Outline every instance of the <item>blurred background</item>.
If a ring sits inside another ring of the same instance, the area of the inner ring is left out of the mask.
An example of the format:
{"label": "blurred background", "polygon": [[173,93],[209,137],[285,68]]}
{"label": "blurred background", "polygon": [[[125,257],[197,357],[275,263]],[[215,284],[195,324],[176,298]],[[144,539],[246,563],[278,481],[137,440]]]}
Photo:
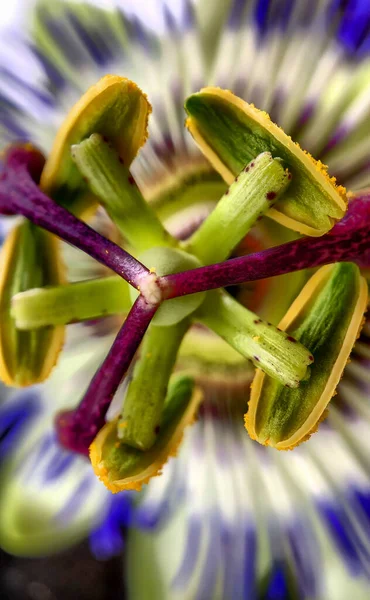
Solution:
{"label": "blurred background", "polygon": [[121,557],[114,558],[106,561],[99,561],[94,558],[86,541],[67,551],[60,553],[55,556],[35,559],[25,559],[12,556],[0,550],[0,600],[121,600],[125,598],[123,582],[123,561]]}

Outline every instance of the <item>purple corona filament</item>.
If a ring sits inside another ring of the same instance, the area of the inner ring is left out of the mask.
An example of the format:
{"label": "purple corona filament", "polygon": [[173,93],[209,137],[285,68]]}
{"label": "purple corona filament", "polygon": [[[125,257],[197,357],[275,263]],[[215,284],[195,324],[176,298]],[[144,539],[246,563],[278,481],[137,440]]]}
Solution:
{"label": "purple corona filament", "polygon": [[93,378],[83,399],[76,409],[60,414],[57,419],[57,429],[60,442],[72,450],[87,456],[89,446],[97,433],[104,424],[108,407],[141,342],[142,338],[162,300],[217,288],[229,286],[341,261],[354,261],[364,267],[370,267],[370,194],[354,198],[344,219],[328,233],[319,238],[303,238],[260,252],[208,266],[159,277],[152,276],[146,267],[118,246],[96,232],[65,209],[46,196],[37,186],[45,159],[36,151],[23,146],[8,151],[3,171],[0,177],[0,213],[5,214],[20,214],[83,251],[114,271],[136,288],[140,288],[148,277],[155,278],[154,285],[159,287],[158,301],[152,302],[141,292],[103,363]]}
{"label": "purple corona filament", "polygon": [[88,455],[88,450],[90,445],[98,432],[104,424],[106,412],[121,381],[127,370],[158,307],[154,305],[148,305],[143,297],[139,296],[136,301],[116,337],[109,352],[101,366],[94,376],[82,401],[76,409],[59,414],[56,420],[56,425],[58,438],[62,445],[78,453]]}
{"label": "purple corona filament", "polygon": [[356,262],[361,267],[370,267],[370,194],[357,197],[350,202],[347,214],[330,232],[318,238],[306,237],[256,253],[215,264],[161,277],[159,282],[163,291],[163,296],[167,299],[217,288],[249,282],[337,262],[350,261]]}
{"label": "purple corona filament", "polygon": [[141,278],[149,273],[148,269],[128,253],[118,246],[95,231],[63,207],[58,205],[41,191],[35,182],[39,179],[43,165],[43,158],[37,151],[23,147],[13,147],[7,154],[4,168],[0,178],[0,213],[9,215],[20,214],[27,218],[35,224],[45,229],[83,251],[115,272],[135,287],[139,286]]}

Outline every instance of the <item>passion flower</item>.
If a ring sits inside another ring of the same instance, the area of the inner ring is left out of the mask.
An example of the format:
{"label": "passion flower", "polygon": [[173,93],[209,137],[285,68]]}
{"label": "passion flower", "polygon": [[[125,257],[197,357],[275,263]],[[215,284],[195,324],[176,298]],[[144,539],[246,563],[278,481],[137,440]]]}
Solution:
{"label": "passion flower", "polygon": [[[269,211],[276,200],[284,204],[288,189],[296,182],[294,197],[307,193],[317,205],[316,213],[339,217],[332,209],[336,203],[344,209],[341,194],[332,181],[323,176],[320,167],[290,143],[279,129],[269,124],[264,135],[269,141],[271,151],[256,154],[248,164],[238,164],[231,146],[228,151],[234,163],[242,167],[238,175],[215,208],[188,240],[180,242],[169,234],[137,188],[127,166],[143,138],[148,104],[136,86],[118,78],[109,77],[93,87],[72,110],[58,136],[52,159],[41,172],[41,180],[61,182],[65,176],[76,184],[71,197],[86,198],[87,187],[103,205],[136,257],[96,232],[73,214],[73,201],[68,210],[47,196],[35,183],[33,165],[37,154],[33,148],[11,148],[5,156],[4,175],[0,183],[0,208],[4,214],[20,214],[98,260],[133,287],[131,298],[132,306],[108,354],[92,380],[77,408],[60,414],[57,419],[57,430],[60,442],[69,449],[87,455],[90,444],[103,428],[102,440],[108,439],[111,448],[113,436],[121,450],[100,468],[100,460],[94,460],[105,482],[126,481],[133,463],[140,464],[140,472],[156,459],[154,449],[162,448],[163,424],[167,422],[165,398],[182,339],[192,323],[199,322],[211,329],[280,385],[301,391],[311,379],[310,366],[316,358],[314,349],[262,319],[238,303],[224,291],[211,292],[224,277],[224,285],[242,283],[251,279],[248,269],[255,259],[254,255],[217,263],[227,258],[259,218]],[[24,331],[29,327],[38,335],[42,330],[37,316],[39,299],[62,299],[74,293],[72,286],[59,288],[34,291],[16,290],[13,313]],[[102,302],[99,295],[86,306],[86,313],[80,305],[77,315],[80,320],[116,310],[116,279],[107,278],[106,282],[84,283],[81,292],[97,289],[111,300]],[[140,115],[131,118],[129,130],[134,139],[122,160],[120,141],[111,130],[110,111],[118,110],[118,123],[124,126],[129,106]],[[104,426],[107,411],[122,380],[127,373],[137,352],[141,353],[127,378],[122,410],[114,425]],[[248,142],[258,153],[263,114],[253,108],[244,107],[248,117]],[[369,242],[362,238],[359,246],[343,243],[337,252],[347,254],[360,250],[364,256]],[[223,110],[227,121],[230,107],[223,103],[214,117],[214,136],[219,140],[219,117]],[[310,258],[305,267],[333,260],[324,251],[319,256]],[[56,311],[50,311],[45,321],[54,328],[61,323]],[[273,275],[284,272],[278,260],[268,263]],[[305,239],[290,242],[289,251],[297,254]],[[62,159],[69,146],[77,168]],[[126,287],[118,313],[128,311]],[[316,411],[307,395],[307,419]],[[66,323],[76,319],[68,309],[61,320]],[[239,139],[238,125],[230,120],[230,130]],[[294,270],[302,266],[292,261],[285,269]],[[365,297],[362,292],[359,310],[365,311]],[[120,456],[124,466],[121,472],[116,466]],[[321,239],[321,248],[326,250],[328,241]],[[27,305],[31,293],[35,301]],[[193,107],[193,97],[186,103]],[[292,165],[294,176],[286,167]]]}
{"label": "passion flower", "polygon": [[[67,327],[67,338],[59,364],[45,384],[34,389],[10,394],[0,407],[0,449],[7,462],[1,473],[0,545],[9,553],[44,556],[73,544],[90,533],[93,552],[101,559],[122,551],[122,525],[126,536],[125,571],[128,597],[158,599],[176,596],[191,598],[289,597],[303,599],[367,596],[369,479],[368,343],[369,327],[365,327],[329,411],[329,418],[312,439],[289,454],[252,443],[242,424],[254,365],[202,324],[191,325],[179,349],[175,369],[191,373],[206,393],[197,424],[187,430],[179,455],[140,493],[109,494],[96,478],[87,460],[58,446],[53,433],[53,415],[62,408],[73,409],[85,393],[88,381],[102,362],[133,300],[127,304],[129,285],[117,275],[111,275],[97,261],[62,243],[68,281],[77,283],[25,292],[26,321],[37,324],[43,306],[48,306],[49,325],[64,313],[64,322],[84,320]],[[205,85],[220,85],[269,112],[272,119],[314,156],[322,160],[347,188],[358,191],[369,185],[369,104],[368,17],[365,2],[270,2],[262,1],[133,3],[138,20],[124,1],[102,10],[94,4],[39,1],[26,27],[33,25],[34,39],[20,40],[21,32],[3,39],[1,135],[3,142],[29,138],[48,154],[55,128],[67,109],[92,81],[107,72],[118,72],[137,81],[153,103],[148,140],[129,171],[171,236],[185,242],[199,227],[228,187],[203,158],[184,128],[183,97]],[[353,260],[366,266],[366,193],[358,194],[334,236],[300,240],[304,243],[286,246],[295,233],[263,217],[231,256],[250,255],[242,270],[226,271],[232,265],[222,265],[225,284],[235,300],[276,326],[309,275],[304,266],[312,261]],[[88,210],[82,213],[92,227],[138,256],[117,233],[117,228],[100,208],[92,220]],[[181,279],[184,291],[192,286],[216,284],[221,271],[204,281],[199,270]],[[136,363],[132,364],[106,419],[115,420]],[[270,271],[278,277],[247,282]],[[290,266],[304,270],[279,275]],[[97,202],[96,194],[85,203],[92,208]],[[40,294],[41,305],[31,305],[31,299]],[[167,275],[178,283],[184,274]],[[152,272],[153,294],[159,295]]]}

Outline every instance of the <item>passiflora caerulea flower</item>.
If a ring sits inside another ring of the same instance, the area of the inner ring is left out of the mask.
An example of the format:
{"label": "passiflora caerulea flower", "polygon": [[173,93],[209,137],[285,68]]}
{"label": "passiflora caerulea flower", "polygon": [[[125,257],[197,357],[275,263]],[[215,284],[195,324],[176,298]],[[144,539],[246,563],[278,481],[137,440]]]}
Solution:
{"label": "passiflora caerulea flower", "polygon": [[369,387],[369,324],[364,320],[368,299],[367,276],[370,263],[369,126],[370,6],[368,2],[257,0],[208,3],[182,0],[177,3],[154,2],[131,10],[125,2],[102,9],[88,4],[40,3],[35,8],[29,34],[15,35],[2,48],[1,136],[4,147],[0,185],[3,243],[0,279],[0,376],[7,388],[0,409],[1,454],[0,545],[10,553],[35,556],[57,551],[90,534],[92,550],[101,558],[121,551],[123,527],[128,526],[127,571],[128,595],[134,598],[251,598],[368,598],[370,570]]}

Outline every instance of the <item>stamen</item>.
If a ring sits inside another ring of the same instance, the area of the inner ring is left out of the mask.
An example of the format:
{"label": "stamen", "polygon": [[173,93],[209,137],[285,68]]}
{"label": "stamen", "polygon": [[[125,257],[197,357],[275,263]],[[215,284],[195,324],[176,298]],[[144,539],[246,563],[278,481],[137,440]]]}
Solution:
{"label": "stamen", "polygon": [[189,116],[186,125],[202,152],[225,180],[230,183],[246,164],[262,152],[269,151],[283,160],[292,175],[292,182],[277,205],[270,209],[269,216],[281,224],[298,232],[315,237],[324,234],[332,228],[333,224],[344,216],[346,209],[346,200],[344,188],[336,186],[335,179],[328,175],[326,166],[315,160],[270,120],[268,115],[234,95],[229,91],[218,88],[208,87],[188,97],[185,103],[185,108]]}
{"label": "stamen", "polygon": [[9,149],[5,159],[5,166],[0,178],[0,213],[5,214],[21,214],[35,224],[40,226],[83,251],[117,273],[137,289],[140,277],[148,273],[148,269],[128,253],[114,243],[102,236],[76,217],[42,193],[32,178],[39,173],[41,164],[40,153],[29,147],[15,147]]}
{"label": "stamen", "polygon": [[269,323],[263,321],[236,301],[228,294],[224,292],[210,292],[206,297],[205,301],[197,312],[196,317],[203,323],[224,339],[233,347],[244,356],[249,359],[266,373],[270,374],[274,379],[291,388],[297,388],[300,382],[309,375],[308,367],[313,361],[311,354],[305,347]]}
{"label": "stamen", "polygon": [[141,349],[140,357],[136,363],[133,372],[123,404],[122,415],[119,419],[117,433],[118,438],[126,444],[142,450],[147,450],[152,447],[160,431],[162,423],[162,410],[171,374],[175,364],[179,347],[189,325],[188,320],[184,320],[174,325],[162,327],[151,326],[146,336]]}
{"label": "stamen", "polygon": [[22,330],[27,330],[52,325],[63,325],[113,315],[124,314],[128,312],[132,304],[129,294],[129,286],[120,276],[114,276],[77,282],[56,286],[39,287],[15,294],[12,298],[11,316],[15,319],[16,327]]}
{"label": "stamen", "polygon": [[251,437],[263,444],[272,446],[280,450],[290,449],[308,439],[317,429],[318,425],[325,416],[325,412],[338,384],[362,325],[368,299],[368,290],[366,282],[360,275],[358,267],[352,263],[339,263],[332,266],[327,266],[317,271],[303,289],[279,325],[285,331],[290,333],[310,350],[315,358],[310,378],[302,383],[297,390],[286,389],[274,380],[264,376],[258,369],[253,382],[248,412],[245,419],[246,426]]}
{"label": "stamen", "polygon": [[135,182],[128,168],[123,163],[117,152],[99,134],[94,134],[81,143],[72,147],[72,156],[80,172],[85,178],[92,192],[98,197],[123,236],[136,251],[140,253],[156,246],[177,246],[176,240],[167,232],[151,207],[145,200]]}
{"label": "stamen", "polygon": [[105,422],[105,415],[116,391],[136,352],[152,318],[159,306],[153,305],[148,305],[143,297],[139,296],[117,336],[106,358],[92,380],[84,397],[80,404],[75,410],[61,413],[56,420],[56,427],[59,440],[62,445],[81,454],[88,455],[89,447],[98,432],[103,426]]}
{"label": "stamen", "polygon": [[[47,379],[56,363],[64,341],[64,328],[56,326],[26,332],[19,330],[11,314],[11,304],[13,295],[24,292],[29,288],[63,283],[65,281],[64,266],[61,260],[58,240],[51,234],[33,225],[30,221],[22,219],[12,230],[2,248],[0,256],[1,269],[0,280],[0,312],[1,316],[0,339],[0,380],[9,386],[25,387],[39,383]],[[125,286],[129,286],[119,278]]]}
{"label": "stamen", "polygon": [[211,264],[227,258],[231,252],[245,236],[258,219],[270,209],[272,205],[287,188],[290,180],[288,171],[285,170],[279,159],[273,159],[270,152],[266,152],[259,155],[241,171],[229,188],[217,204],[215,208],[185,245],[186,250],[196,255],[203,264]]}
{"label": "stamen", "polygon": [[86,92],[72,108],[58,131],[50,154],[43,170],[40,185],[42,190],[78,217],[95,205],[96,199],[88,193],[86,183],[73,162],[71,154],[71,146],[79,143],[94,133],[100,134],[108,139],[126,165],[130,165],[138,151],[147,138],[148,117],[151,109],[146,97],[133,81],[114,75],[106,75],[90,88]]}
{"label": "stamen", "polygon": [[318,238],[306,237],[256,253],[220,263],[166,276],[160,278],[160,282],[166,298],[173,298],[202,291],[239,284],[333,263],[347,261],[357,262],[362,267],[370,267],[370,193],[355,197],[350,203],[347,215],[330,232]]}
{"label": "stamen", "polygon": [[160,474],[163,466],[170,456],[175,454],[183,436],[184,428],[193,423],[195,419],[199,405],[203,398],[200,390],[194,387],[192,379],[185,376],[179,376],[169,386],[162,416],[161,428],[156,440],[150,450],[144,452],[119,441],[117,441],[115,420],[106,424],[96,437],[90,448],[90,459],[96,474],[113,493],[128,489],[140,490],[143,484],[148,482],[150,478]]}

